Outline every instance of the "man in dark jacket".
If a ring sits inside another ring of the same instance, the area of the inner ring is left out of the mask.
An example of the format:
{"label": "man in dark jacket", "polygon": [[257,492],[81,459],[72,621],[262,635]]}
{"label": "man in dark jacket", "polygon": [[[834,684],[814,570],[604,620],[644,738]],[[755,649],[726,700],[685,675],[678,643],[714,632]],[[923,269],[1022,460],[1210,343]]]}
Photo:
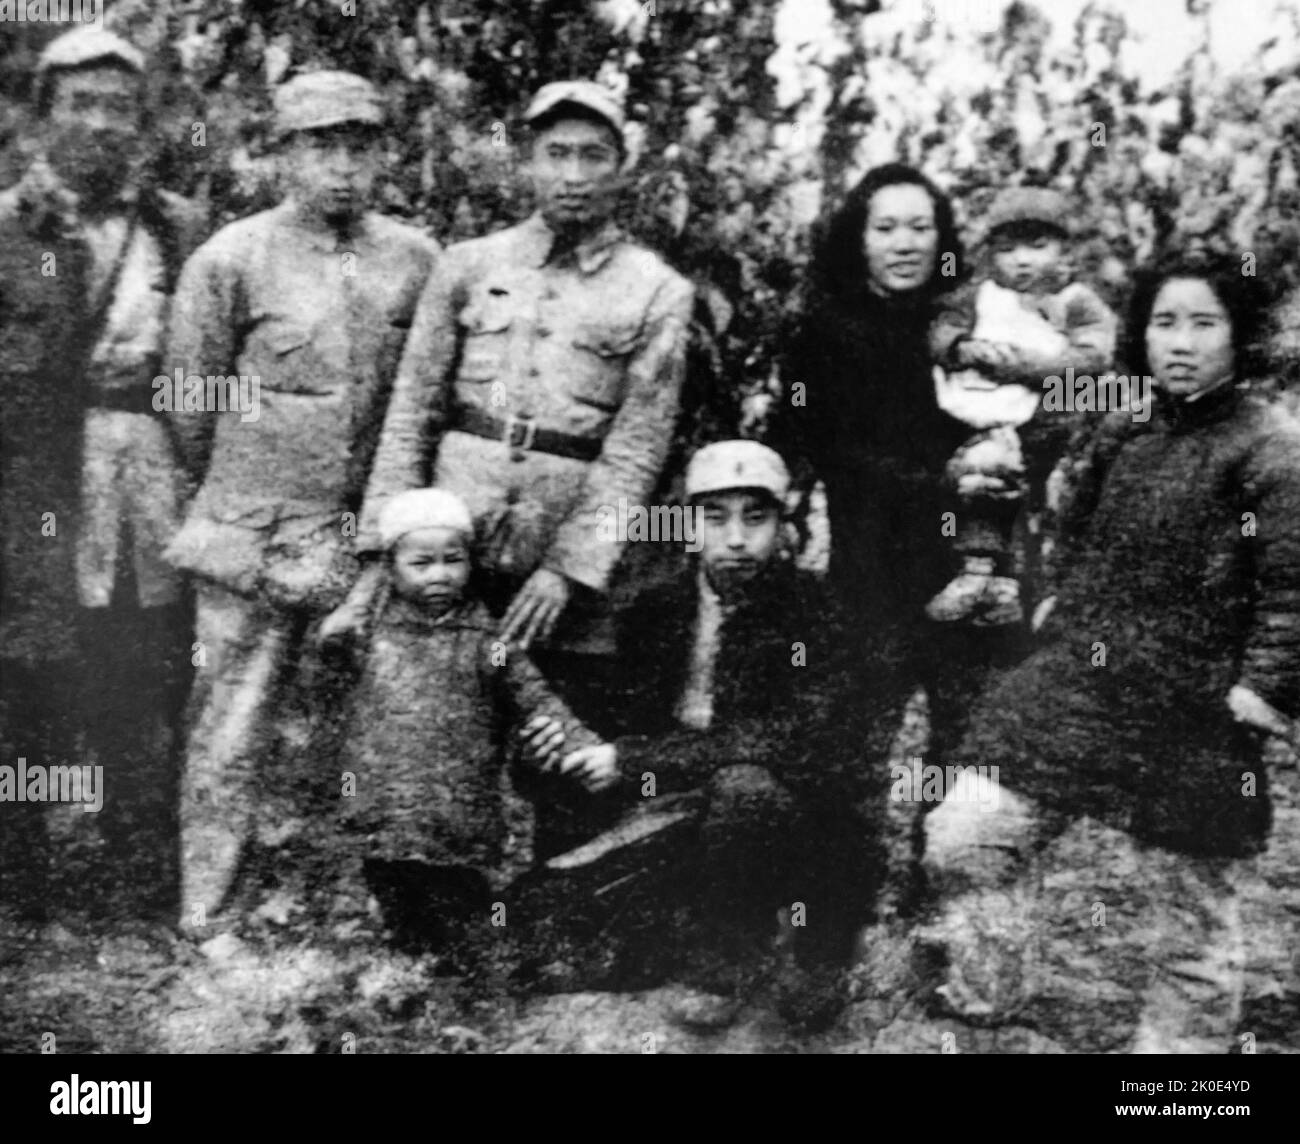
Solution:
{"label": "man in dark jacket", "polygon": [[[181,479],[166,427],[150,408],[168,297],[201,222],[200,213],[185,199],[146,184],[137,176],[144,56],[114,34],[88,26],[55,38],[37,65],[44,151],[16,185],[0,195],[0,317],[6,402],[0,480],[0,511],[4,540],[0,627],[4,669],[6,765],[23,756],[32,767],[70,763],[103,766],[103,809],[97,822],[110,845],[113,881],[153,897],[144,908],[165,911],[175,888],[175,767],[173,740],[189,645],[180,577],[160,556],[177,519]],[[36,908],[44,898],[43,824],[39,806],[26,810],[32,844],[6,845],[6,863],[21,852],[33,866],[26,897]]]}
{"label": "man in dark jacket", "polygon": [[715,1025],[728,1021],[774,954],[786,962],[783,1010],[794,1020],[813,1024],[833,1013],[833,980],[849,959],[855,927],[868,917],[881,869],[873,809],[882,807],[887,746],[900,714],[892,687],[876,698],[846,668],[858,658],[847,653],[832,605],[818,581],[795,568],[782,549],[789,475],[778,453],[753,441],[726,441],[698,450],[687,469],[685,488],[701,551],[680,579],[641,595],[623,623],[622,660],[631,674],[617,747],[620,772],[645,800],[687,790],[701,791],[693,931],[687,940],[696,963],[688,976],[706,991],[686,1001],[679,1016],[689,1023]]}

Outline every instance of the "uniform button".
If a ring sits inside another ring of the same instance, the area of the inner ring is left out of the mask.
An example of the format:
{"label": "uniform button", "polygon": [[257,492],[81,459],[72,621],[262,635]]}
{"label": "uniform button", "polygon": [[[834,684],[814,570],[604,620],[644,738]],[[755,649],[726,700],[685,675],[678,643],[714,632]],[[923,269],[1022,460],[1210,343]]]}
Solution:
{"label": "uniform button", "polygon": [[[516,448],[512,448],[510,452],[510,460],[516,463],[524,461],[526,455],[524,450]],[[517,500],[518,494],[512,490]]]}
{"label": "uniform button", "polygon": [[506,491],[505,499],[508,505],[513,505],[519,502],[520,496],[520,491],[518,487],[514,486],[510,486]]}
{"label": "uniform button", "polygon": [[535,366],[531,366],[528,371],[528,376],[532,377],[536,377],[540,375],[540,370]]}
{"label": "uniform button", "polygon": [[538,336],[543,338],[551,336],[552,331],[549,327],[543,326],[539,326],[536,331]]}

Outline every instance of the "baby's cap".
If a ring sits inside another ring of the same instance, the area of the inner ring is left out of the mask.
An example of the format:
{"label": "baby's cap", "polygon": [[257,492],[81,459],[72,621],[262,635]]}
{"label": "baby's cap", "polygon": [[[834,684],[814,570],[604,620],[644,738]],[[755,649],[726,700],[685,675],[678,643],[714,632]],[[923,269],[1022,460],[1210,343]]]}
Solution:
{"label": "baby's cap", "polygon": [[1068,234],[1071,229],[1070,219],[1071,209],[1068,200],[1062,193],[1047,187],[1009,187],[999,192],[994,199],[985,218],[986,232],[990,234],[999,228],[1017,223],[1035,223],[1054,228]]}
{"label": "baby's cap", "polygon": [[430,487],[403,491],[388,500],[380,511],[378,525],[380,543],[385,550],[391,549],[402,536],[421,529],[439,527],[454,529],[472,538],[474,528],[473,519],[469,509],[461,498],[446,490]]}

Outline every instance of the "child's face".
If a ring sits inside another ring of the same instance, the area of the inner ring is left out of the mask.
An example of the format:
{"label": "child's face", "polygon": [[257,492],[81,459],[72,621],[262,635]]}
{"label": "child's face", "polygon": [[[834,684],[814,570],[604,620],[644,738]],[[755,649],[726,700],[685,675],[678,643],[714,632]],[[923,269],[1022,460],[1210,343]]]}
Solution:
{"label": "child's face", "polygon": [[1031,291],[1053,282],[1063,268],[1067,245],[1061,236],[1044,228],[1030,231],[1020,231],[1005,229],[995,232],[990,241],[995,278],[1000,285],[1018,292]]}
{"label": "child's face", "polygon": [[431,527],[410,532],[399,538],[392,552],[393,585],[397,595],[437,614],[446,612],[461,600],[470,575],[471,565],[466,539],[459,530],[443,527]]}
{"label": "child's face", "polygon": [[781,524],[780,508],[766,494],[741,490],[705,494],[698,502],[700,513],[700,552],[710,583],[724,594],[753,580],[769,562],[777,548]]}

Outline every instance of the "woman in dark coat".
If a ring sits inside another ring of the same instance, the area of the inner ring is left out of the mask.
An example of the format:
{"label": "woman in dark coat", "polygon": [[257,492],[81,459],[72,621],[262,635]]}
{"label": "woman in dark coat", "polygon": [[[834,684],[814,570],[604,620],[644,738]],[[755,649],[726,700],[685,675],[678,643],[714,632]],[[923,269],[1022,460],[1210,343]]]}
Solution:
{"label": "woman in dark coat", "polygon": [[1116,914],[1146,918],[1163,946],[1152,962],[1138,1037],[1142,1052],[1230,1047],[1226,1013],[1236,1011],[1226,972],[1218,975],[1219,993],[1197,1003],[1159,961],[1226,963],[1222,943],[1241,939],[1234,888],[1248,858],[1266,847],[1271,814],[1261,732],[1293,736],[1292,720],[1300,713],[1300,423],[1250,385],[1251,347],[1263,311],[1237,261],[1177,256],[1138,278],[1130,313],[1128,361],[1135,374],[1152,377],[1156,395],[1149,421],[1118,412],[1102,425],[1079,463],[1078,481],[1064,511],[1062,581],[1041,649],[997,680],[972,708],[968,729],[951,763],[999,769],[983,801],[958,789],[926,821],[926,867],[937,887],[982,887],[944,902],[945,931],[953,936],[947,998],[986,1014],[997,1006],[972,997],[959,969],[979,962],[988,978],[988,951],[975,952],[981,933],[1009,923],[991,914],[983,891],[1008,885],[1039,846],[1084,814],[1134,839],[1140,848],[1179,871],[1182,906],[1176,910],[1131,871],[1128,883],[1143,902],[1107,900]]}
{"label": "woman in dark coat", "polygon": [[[951,528],[944,528],[944,513],[958,509],[945,489],[944,468],[954,449],[969,436],[969,428],[939,408],[935,395],[929,333],[946,293],[966,278],[964,254],[949,201],[928,178],[907,165],[889,164],[873,169],[857,184],[816,240],[802,328],[785,363],[792,393],[774,425],[773,444],[795,462],[805,482],[820,477],[826,491],[831,538],[830,580],[850,624],[843,637],[861,647],[863,686],[909,692],[923,684],[930,707],[929,762],[958,739],[967,703],[983,683],[990,664],[1012,662],[1024,645],[1022,627],[976,629],[926,620],[924,606],[956,572]],[[892,853],[907,853],[905,837],[888,843]],[[898,828],[905,835],[912,825],[904,816]],[[889,668],[876,662],[888,647]]]}

